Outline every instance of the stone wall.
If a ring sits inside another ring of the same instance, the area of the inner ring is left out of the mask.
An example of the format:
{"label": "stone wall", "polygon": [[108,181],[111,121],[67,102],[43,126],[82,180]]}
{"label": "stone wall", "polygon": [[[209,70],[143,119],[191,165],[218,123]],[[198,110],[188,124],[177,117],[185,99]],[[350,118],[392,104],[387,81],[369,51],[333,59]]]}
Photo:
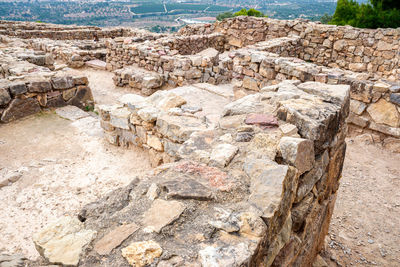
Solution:
{"label": "stone wall", "polygon": [[92,94],[88,84],[88,79],[85,77],[73,77],[62,74],[52,73],[49,77],[37,75],[25,78],[9,80],[10,79],[0,79],[0,123],[6,123],[15,120],[40,112],[42,109],[72,105],[76,106],[82,109],[91,109],[94,105]]}
{"label": "stone wall", "polygon": [[400,71],[399,67],[400,57],[399,51],[400,29],[380,29],[374,30],[340,26],[326,25],[303,20],[276,20],[265,18],[243,17],[238,17],[231,19],[227,19],[214,25],[192,26],[190,25],[180,30],[179,34],[184,35],[202,34],[206,33],[217,32],[223,33],[227,38],[229,44],[234,47],[240,48],[252,44],[274,38],[296,35],[300,37],[301,41],[294,51],[295,57],[314,62],[321,65],[340,68],[350,70],[357,72],[367,72],[378,76],[385,77],[393,81],[400,79]]}
{"label": "stone wall", "polygon": [[0,21],[0,35],[3,35],[25,39],[42,38],[46,38],[56,40],[83,40],[88,39],[93,40],[95,37],[100,38],[113,38],[131,35],[131,29],[118,27],[114,28],[104,28],[85,26],[70,26],[30,22],[18,22]]}
{"label": "stone wall", "polygon": [[[361,73],[335,68],[326,67],[296,58],[299,46],[304,40],[298,36],[276,38],[249,45],[244,48],[227,51],[220,54],[216,53],[204,64],[203,56],[208,53],[201,52],[197,55],[185,56],[180,55],[170,56],[171,52],[166,45],[158,45],[154,42],[133,44],[128,46],[112,44],[113,49],[109,50],[108,59],[110,63],[118,68],[118,64],[131,65],[138,62],[138,66],[154,72],[153,76],[160,76],[167,83],[174,87],[199,82],[206,82],[214,84],[219,84],[229,81],[233,81],[236,87],[256,91],[274,83],[288,79],[293,79],[303,81],[316,81],[331,84],[346,84],[351,86],[352,107],[349,121],[353,126],[357,126],[358,133],[373,132],[378,135],[375,141],[386,143],[394,138],[400,138],[399,84],[382,78],[378,79],[373,73]],[[129,84],[129,80],[136,80],[127,75],[130,69],[122,69],[116,72],[116,85],[122,85]],[[232,45],[225,41],[224,45],[225,49],[231,49]],[[192,39],[198,38],[195,35]],[[204,35],[205,38],[210,35]]]}
{"label": "stone wall", "polygon": [[316,81],[329,84],[345,84],[350,85],[351,111],[348,122],[357,127],[358,133],[372,132],[378,134],[375,141],[385,143],[392,142],[394,138],[400,138],[400,88],[398,83],[393,83],[383,79],[377,80],[368,80],[368,76],[348,71],[323,67],[294,58],[285,58],[269,53],[261,51],[264,50],[270,50],[261,48],[260,50],[250,48],[237,50],[231,57],[231,61],[226,61],[222,68],[232,69],[232,78],[237,81],[234,83],[239,87],[251,90],[258,91],[275,90],[273,86],[267,86],[274,83],[285,80]]}
{"label": "stone wall", "polygon": [[[227,80],[225,70],[221,70],[215,67],[218,65],[219,51],[223,51],[225,42],[223,36],[219,34],[214,34],[206,36],[176,37],[162,38],[152,42],[144,42],[126,43],[122,40],[108,40],[106,44],[107,46],[107,68],[110,70],[115,70],[135,65],[149,71],[157,72],[164,77],[164,81],[174,87],[186,84],[201,82],[218,83]],[[186,54],[190,51],[198,54],[190,55],[181,55],[180,53]]]}
{"label": "stone wall", "polygon": [[[39,252],[51,263],[85,266],[107,265],[128,266],[169,266],[174,264],[188,266],[311,266],[315,257],[322,247],[334,206],[345,153],[346,118],[349,111],[349,86],[285,81],[278,85],[277,92],[257,93],[232,102],[232,91],[206,84],[199,84],[156,93],[147,98],[134,95],[125,95],[120,106],[99,106],[103,127],[109,140],[114,144],[139,145],[150,150],[156,164],[169,162],[98,201],[87,205],[76,217],[66,217],[49,226],[33,238]],[[63,240],[71,234],[79,238],[74,255],[62,253],[69,245],[65,242],[53,242],[52,239]],[[297,98],[286,98],[288,88],[299,94]]]}
{"label": "stone wall", "polygon": [[85,62],[98,59],[99,60],[105,61],[107,53],[104,40],[94,42],[87,40],[73,40],[71,41],[67,40],[59,41],[61,40],[41,39],[33,39],[26,41],[32,49],[42,51],[50,54],[56,59],[61,60],[66,63],[70,67],[75,68],[79,68],[84,66]]}

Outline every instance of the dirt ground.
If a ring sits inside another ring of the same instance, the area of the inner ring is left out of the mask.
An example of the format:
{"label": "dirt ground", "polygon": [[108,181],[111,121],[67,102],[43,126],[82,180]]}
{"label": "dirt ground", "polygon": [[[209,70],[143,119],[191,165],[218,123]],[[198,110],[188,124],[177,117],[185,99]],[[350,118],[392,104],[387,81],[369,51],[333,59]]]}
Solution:
{"label": "dirt ground", "polygon": [[400,266],[400,154],[395,154],[384,150],[375,144],[367,144],[358,138],[350,138],[346,140],[348,145],[341,183],[330,228],[330,232],[326,240],[326,252],[324,256],[331,260],[330,266]]}
{"label": "dirt ground", "polygon": [[[15,122],[0,126],[0,176],[13,171],[19,171],[22,175],[18,181],[13,184],[0,189],[0,253],[21,253],[34,260],[38,255],[31,240],[32,235],[48,223],[67,213],[75,213],[85,204],[97,199],[111,190],[129,183],[133,177],[150,168],[149,161],[146,153],[138,149],[126,150],[109,145],[103,139],[98,119],[93,116],[74,121],[65,120],[52,112],[46,112]],[[357,138],[347,140],[348,145],[342,180],[326,245],[326,251],[322,253],[330,266],[400,266],[400,189],[400,154],[394,154],[382,149],[377,145],[366,144]],[[81,71],[69,70],[75,73],[80,73],[88,76],[96,103],[115,103],[122,94],[132,92],[130,89],[114,88],[111,72],[86,69]]]}
{"label": "dirt ground", "polygon": [[[104,140],[98,119],[95,115],[73,121],[62,118],[53,111],[49,111],[7,124],[0,126],[0,177],[13,172],[22,174],[18,181],[8,186],[0,188],[0,253],[20,253],[33,260],[39,256],[32,241],[32,234],[38,231],[48,223],[67,213],[75,213],[80,210],[82,206],[97,199],[116,188],[127,185],[134,177],[144,171],[151,169],[147,153],[139,149],[124,150],[109,144]],[[120,96],[134,91],[124,88],[116,88],[113,83],[111,72],[89,69],[74,70],[69,68],[67,72],[87,76],[96,104],[112,104],[117,103]]]}

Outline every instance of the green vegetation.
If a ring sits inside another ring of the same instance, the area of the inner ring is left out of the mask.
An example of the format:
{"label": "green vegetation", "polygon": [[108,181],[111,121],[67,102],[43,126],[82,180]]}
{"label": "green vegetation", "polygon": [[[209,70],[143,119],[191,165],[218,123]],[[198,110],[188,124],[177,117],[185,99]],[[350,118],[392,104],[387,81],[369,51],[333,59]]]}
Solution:
{"label": "green vegetation", "polygon": [[216,19],[219,21],[221,21],[227,18],[235,17],[233,16],[235,15],[231,12],[226,12],[222,13],[219,13],[221,14],[217,15]]}
{"label": "green vegetation", "polygon": [[365,4],[359,4],[353,0],[338,0],[336,10],[331,21],[328,23],[336,25],[349,25],[362,28],[396,28],[400,26],[400,1],[396,0],[371,0]]}
{"label": "green vegetation", "polygon": [[222,21],[224,19],[239,16],[247,16],[262,17],[266,17],[264,13],[255,9],[252,8],[248,10],[244,8],[239,11],[235,13],[229,12],[220,13],[216,18],[218,21]]}
{"label": "green vegetation", "polygon": [[261,17],[265,17],[264,13],[255,9],[251,8],[248,10],[247,10],[244,8],[239,11],[235,13],[234,12],[234,16],[248,16]]}
{"label": "green vegetation", "polygon": [[319,19],[321,23],[326,24],[327,24],[332,20],[333,16],[329,15],[326,13],[322,16],[321,17],[320,19]]}

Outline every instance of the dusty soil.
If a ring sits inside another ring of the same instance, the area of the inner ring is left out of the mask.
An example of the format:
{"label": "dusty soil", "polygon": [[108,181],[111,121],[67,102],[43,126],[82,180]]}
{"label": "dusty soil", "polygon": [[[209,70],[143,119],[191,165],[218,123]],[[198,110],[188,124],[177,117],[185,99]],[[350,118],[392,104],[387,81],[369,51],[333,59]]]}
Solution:
{"label": "dusty soil", "polygon": [[89,68],[85,68],[81,69],[68,69],[67,72],[73,74],[82,75],[87,76],[89,81],[89,85],[92,91],[94,99],[97,104],[114,104],[118,103],[119,97],[124,94],[133,93],[139,94],[140,92],[137,90],[130,88],[116,87],[113,82],[112,77],[114,76],[112,72],[101,70],[96,70]]}
{"label": "dusty soil", "polygon": [[331,259],[330,266],[400,266],[400,154],[395,154],[384,150],[375,144],[367,144],[358,138],[349,138],[342,179],[330,228],[330,232],[326,244],[327,251],[324,256]]}
{"label": "dusty soil", "polygon": [[53,112],[47,112],[9,124],[0,126],[0,176],[8,172],[19,170],[23,176],[15,183],[0,189],[0,252],[21,253],[34,260],[38,255],[31,240],[32,234],[39,231],[42,227],[66,213],[77,213],[84,204],[95,200],[114,189],[128,184],[134,177],[150,167],[146,152],[136,149],[126,150],[111,146],[102,139],[102,132],[97,118],[90,117],[81,119],[74,122],[61,118]]}

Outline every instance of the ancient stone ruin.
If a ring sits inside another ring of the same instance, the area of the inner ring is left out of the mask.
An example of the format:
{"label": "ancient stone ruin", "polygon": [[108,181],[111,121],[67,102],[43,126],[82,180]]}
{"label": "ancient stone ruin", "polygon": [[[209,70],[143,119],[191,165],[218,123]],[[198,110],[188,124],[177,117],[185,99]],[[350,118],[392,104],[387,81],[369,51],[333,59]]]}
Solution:
{"label": "ancient stone ruin", "polygon": [[95,103],[86,78],[68,76],[54,60],[72,68],[87,66],[113,71],[115,86],[131,88],[132,92],[121,97],[119,104],[95,105],[106,141],[122,148],[139,147],[148,151],[154,169],[142,176],[132,175],[132,181],[126,188],[119,188],[95,202],[88,204],[77,214],[61,218],[33,236],[33,241],[42,259],[32,265],[99,266],[311,266],[324,244],[339,187],[346,147],[345,138],[349,131],[353,134],[370,133],[388,149],[400,152],[400,54],[399,44],[400,29],[368,30],[324,25],[301,20],[281,21],[264,18],[237,17],[213,24],[189,26],[172,35],[158,35],[141,30],[124,28],[68,27],[44,24],[2,22],[0,26],[5,29],[12,27],[14,31],[2,30],[1,42],[9,47],[21,46],[0,53],[3,84],[0,92],[1,122],[8,122],[50,107],[74,105],[86,110]]}

